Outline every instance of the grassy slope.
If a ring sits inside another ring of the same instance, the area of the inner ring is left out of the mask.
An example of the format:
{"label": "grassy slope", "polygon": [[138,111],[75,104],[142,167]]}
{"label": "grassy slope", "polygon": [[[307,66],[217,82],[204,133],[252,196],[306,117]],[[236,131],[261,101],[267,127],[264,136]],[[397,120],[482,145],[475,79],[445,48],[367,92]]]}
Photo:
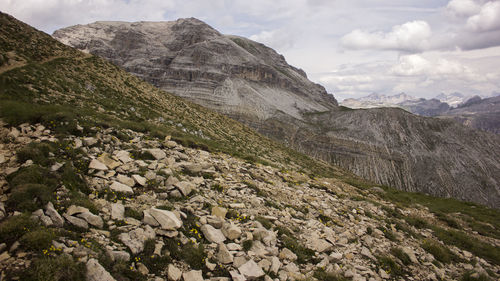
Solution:
{"label": "grassy slope", "polygon": [[[13,126],[25,122],[41,122],[61,133],[80,133],[76,129],[77,123],[87,129],[93,126],[112,126],[150,133],[151,137],[162,137],[169,134],[185,145],[200,147],[212,151],[219,151],[253,161],[297,169],[313,175],[335,177],[358,188],[361,194],[367,194],[368,188],[375,185],[356,178],[349,173],[293,151],[262,136],[245,126],[227,117],[186,101],[160,90],[102,59],[84,54],[60,43],[43,33],[5,14],[0,14],[0,116]],[[461,213],[468,226],[482,234],[493,237],[499,237],[500,221],[500,212],[478,205],[450,199],[435,198],[427,195],[404,192],[384,187],[386,191],[380,198],[401,206],[424,205],[437,214]]]}

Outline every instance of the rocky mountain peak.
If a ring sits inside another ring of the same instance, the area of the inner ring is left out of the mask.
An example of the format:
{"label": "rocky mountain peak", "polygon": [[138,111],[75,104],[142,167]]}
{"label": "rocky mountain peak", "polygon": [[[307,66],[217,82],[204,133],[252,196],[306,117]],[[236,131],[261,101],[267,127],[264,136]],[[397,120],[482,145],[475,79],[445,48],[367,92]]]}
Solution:
{"label": "rocky mountain peak", "polygon": [[282,112],[295,118],[302,119],[303,112],[321,112],[329,110],[337,106],[335,98],[322,87],[308,80],[304,71],[289,65],[283,56],[262,44],[241,37],[223,35],[202,21],[192,18],[168,22],[106,23],[102,22],[65,28],[54,32],[53,37],[68,45],[107,58],[134,74],[162,89],[233,116],[249,115],[257,119],[267,119]]}

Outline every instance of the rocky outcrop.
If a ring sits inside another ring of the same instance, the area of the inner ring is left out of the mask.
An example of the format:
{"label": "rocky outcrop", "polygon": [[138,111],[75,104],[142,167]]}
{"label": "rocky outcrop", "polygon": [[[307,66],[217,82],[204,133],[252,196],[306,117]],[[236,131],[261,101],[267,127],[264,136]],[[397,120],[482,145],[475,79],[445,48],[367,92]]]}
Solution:
{"label": "rocky outcrop", "polygon": [[354,111],[339,107],[333,96],[326,93],[324,88],[309,81],[303,71],[288,65],[283,57],[268,47],[241,37],[223,35],[199,20],[193,19],[181,19],[174,22],[101,22],[70,27],[56,31],[53,36],[66,44],[108,59],[147,81],[165,90],[225,114],[254,128],[258,131],[295,149],[347,169],[359,176],[377,183],[389,185],[408,191],[419,191],[440,196],[448,196],[498,207],[500,203],[500,164],[497,158],[500,145],[499,138],[484,134],[445,122],[417,117],[401,110],[389,109],[362,110]]}

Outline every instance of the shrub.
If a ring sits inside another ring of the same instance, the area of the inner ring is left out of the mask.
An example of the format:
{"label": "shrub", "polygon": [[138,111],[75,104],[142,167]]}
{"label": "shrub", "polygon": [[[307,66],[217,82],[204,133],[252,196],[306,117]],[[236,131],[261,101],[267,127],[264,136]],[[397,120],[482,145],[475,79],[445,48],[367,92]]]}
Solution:
{"label": "shrub", "polygon": [[247,251],[248,251],[252,248],[253,244],[253,240],[246,240],[244,241],[243,241],[242,245],[244,250]]}
{"label": "shrub", "polygon": [[472,277],[473,272],[469,271],[465,273],[464,273],[460,279],[460,281],[491,281],[491,280],[488,275],[482,274],[478,276],[480,277]]}
{"label": "shrub", "polygon": [[187,243],[187,244],[183,246],[181,251],[180,254],[181,259],[185,261],[192,269],[200,270],[200,269],[204,268],[205,264],[206,255],[203,244],[200,243],[197,247],[191,243]]}
{"label": "shrub", "polygon": [[37,227],[37,223],[31,219],[28,213],[16,216],[9,217],[0,223],[0,241],[4,242],[8,245],[13,243],[26,233],[36,228]]}
{"label": "shrub", "polygon": [[28,183],[37,184],[42,184],[53,187],[57,186],[57,180],[50,173],[46,168],[41,167],[37,165],[30,165],[30,166],[22,168],[16,172],[8,176],[7,179],[11,187],[15,187],[24,184],[30,184]]}
{"label": "shrub", "polygon": [[262,226],[266,228],[267,229],[271,229],[272,225],[273,225],[271,221],[270,220],[260,216],[259,216],[255,218],[257,219],[256,220],[262,224]]}
{"label": "shrub", "polygon": [[405,219],[407,223],[419,229],[428,228],[430,228],[430,226],[428,222],[422,218],[419,217],[409,216],[405,218]]}
{"label": "shrub", "polygon": [[143,216],[143,213],[134,209],[129,207],[125,207],[125,217],[131,217],[138,220],[142,220]]}
{"label": "shrub", "polygon": [[331,273],[327,273],[325,270],[319,269],[314,272],[313,277],[319,280],[320,281],[346,281],[349,280],[345,278],[336,274]]}
{"label": "shrub", "polygon": [[433,255],[435,259],[441,262],[446,264],[458,259],[458,257],[449,250],[449,249],[435,241],[427,239],[425,239],[421,246],[424,250]]}
{"label": "shrub", "polygon": [[50,187],[46,185],[40,184],[25,184],[15,187],[12,192],[10,197],[7,202],[8,207],[22,211],[34,211],[41,208],[54,198],[53,193],[55,189],[54,187]]}
{"label": "shrub", "polygon": [[37,259],[32,263],[32,266],[28,267],[22,275],[21,280],[32,281],[63,281],[67,280],[78,281],[86,281],[85,273],[86,271],[84,263],[76,263],[71,257],[63,255],[55,257],[45,257]]}
{"label": "shrub", "polygon": [[29,250],[36,251],[41,251],[47,249],[51,246],[52,240],[56,239],[57,237],[56,233],[51,229],[44,228],[40,228],[29,232],[23,235],[20,239],[20,243],[24,246]]}
{"label": "shrub", "polygon": [[391,249],[391,253],[397,258],[405,265],[407,265],[411,264],[411,262],[410,258],[402,249],[398,247],[395,247]]}
{"label": "shrub", "polygon": [[405,273],[404,271],[391,257],[387,256],[380,256],[378,257],[377,258],[377,263],[378,267],[385,271],[393,276],[401,276]]}
{"label": "shrub", "polygon": [[23,163],[28,160],[32,160],[36,164],[43,166],[47,166],[53,163],[49,158],[49,153],[54,151],[53,147],[48,143],[43,142],[41,143],[33,143],[35,142],[29,144],[17,151],[16,155],[18,163]]}
{"label": "shrub", "polygon": [[303,264],[308,263],[314,260],[315,251],[307,248],[300,244],[299,243],[296,239],[286,236],[285,235],[282,239],[285,248],[287,248],[293,252],[297,255],[297,261],[299,264]]}
{"label": "shrub", "polygon": [[171,258],[168,256],[162,256],[154,255],[155,243],[155,239],[150,239],[144,242],[144,249],[142,253],[135,259],[141,262],[153,273],[159,275],[167,266],[171,262]]}
{"label": "shrub", "polygon": [[434,233],[435,236],[446,244],[451,245],[457,246],[457,247],[468,251],[497,265],[500,265],[500,248],[487,243],[481,241],[463,232],[455,230],[447,230],[437,227],[433,227]]}

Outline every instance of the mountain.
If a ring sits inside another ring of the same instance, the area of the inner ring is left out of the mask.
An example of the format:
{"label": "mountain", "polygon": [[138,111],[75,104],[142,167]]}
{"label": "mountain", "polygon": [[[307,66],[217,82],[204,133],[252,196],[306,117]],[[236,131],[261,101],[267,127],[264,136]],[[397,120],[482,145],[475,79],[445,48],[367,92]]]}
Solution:
{"label": "mountain", "polygon": [[56,31],[53,37],[68,45],[106,58],[130,72],[162,89],[227,114],[251,116],[260,119],[269,119],[279,111],[298,119],[305,112],[327,111],[337,105],[336,100],[321,86],[310,82],[303,71],[287,64],[284,58],[265,46],[236,36],[224,36],[206,24],[196,19],[179,19],[174,22],[140,22],[136,23],[116,22],[98,22],[84,26],[80,25]]}
{"label": "mountain", "polygon": [[388,107],[400,107],[399,104],[405,102],[418,100],[415,97],[402,93],[391,96],[381,94],[373,93],[369,95],[357,99],[351,98],[343,100],[341,104],[344,106],[352,108],[367,108]]}
{"label": "mountain", "polygon": [[432,99],[428,100],[423,98],[418,98],[402,93],[390,96],[376,94],[375,92],[370,95],[356,99],[352,98],[343,100],[340,105],[354,109],[390,107],[402,108],[412,113],[424,116],[436,116],[447,111],[451,106],[436,99]]}
{"label": "mountain", "polygon": [[326,281],[347,279],[404,280],[497,280],[500,272],[500,211],[477,204],[401,191],[363,181],[335,167],[288,149],[229,118],[158,89],[101,58],[83,53],[59,43],[48,35],[0,12],[0,181],[0,273],[2,280],[74,281],[219,280],[257,280],[285,279]]}
{"label": "mountain", "polygon": [[268,47],[241,37],[223,35],[201,21],[194,19],[182,19],[172,22],[141,22],[135,23],[113,22],[102,22],[65,28],[54,32],[53,37],[76,48],[104,57],[158,87],[225,114],[294,149],[345,168],[359,176],[378,183],[393,186],[403,190],[424,192],[438,196],[453,197],[500,207],[500,164],[496,155],[500,154],[500,141],[498,137],[468,129],[453,122],[422,118],[397,109],[353,110],[338,106],[333,96],[326,93],[324,88],[309,81],[303,72],[287,64],[283,57]]}
{"label": "mountain", "polygon": [[448,111],[444,112],[440,118],[450,118],[463,124],[466,126],[479,129],[493,133],[500,134],[500,96],[482,99],[481,97],[477,96],[467,99],[467,101]]}
{"label": "mountain", "polygon": [[471,97],[457,92],[453,92],[455,93],[450,93],[448,94],[442,93],[434,97],[442,102],[449,104],[451,107],[455,107],[464,102]]}

